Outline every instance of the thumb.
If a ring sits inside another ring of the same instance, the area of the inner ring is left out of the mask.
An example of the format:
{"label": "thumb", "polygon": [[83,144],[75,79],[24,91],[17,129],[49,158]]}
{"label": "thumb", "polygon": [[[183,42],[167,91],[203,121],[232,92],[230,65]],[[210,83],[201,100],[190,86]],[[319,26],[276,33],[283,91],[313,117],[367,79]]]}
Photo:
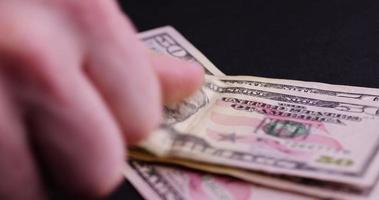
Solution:
{"label": "thumb", "polygon": [[161,86],[163,95],[163,99],[165,104],[169,104],[174,103],[183,99],[189,96],[197,90],[202,85],[204,77],[204,71],[203,67],[196,63],[192,63],[175,58],[153,52],[150,53],[150,58],[152,65],[158,76]]}

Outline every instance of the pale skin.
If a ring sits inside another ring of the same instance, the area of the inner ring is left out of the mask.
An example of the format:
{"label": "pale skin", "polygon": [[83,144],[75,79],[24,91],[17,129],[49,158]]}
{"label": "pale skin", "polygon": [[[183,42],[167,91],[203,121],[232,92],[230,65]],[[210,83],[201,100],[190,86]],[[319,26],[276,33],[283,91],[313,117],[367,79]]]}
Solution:
{"label": "pale skin", "polygon": [[122,180],[122,169],[127,156],[127,147],[137,143],[155,129],[161,121],[162,106],[178,101],[194,92],[203,82],[203,69],[199,66],[149,52],[136,37],[136,33],[131,23],[118,7],[117,2],[111,0],[4,0],[0,4],[0,166],[0,199],[25,200],[46,199],[46,188],[41,177],[41,166],[56,185],[66,192],[88,198],[97,198],[109,194]]}

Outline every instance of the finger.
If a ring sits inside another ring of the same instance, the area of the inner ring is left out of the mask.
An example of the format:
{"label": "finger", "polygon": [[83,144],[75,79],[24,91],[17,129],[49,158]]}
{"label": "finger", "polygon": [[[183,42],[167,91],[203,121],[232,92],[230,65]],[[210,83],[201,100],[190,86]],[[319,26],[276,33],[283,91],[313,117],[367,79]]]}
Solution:
{"label": "finger", "polygon": [[0,199],[20,200],[29,199],[33,200],[46,199],[42,182],[39,177],[37,166],[33,160],[33,156],[27,140],[26,133],[22,124],[20,116],[18,116],[18,112],[9,100],[9,95],[6,94],[1,85],[0,88],[0,107],[1,111],[0,118],[0,175],[1,179],[0,184]]}
{"label": "finger", "polygon": [[154,68],[158,75],[162,90],[164,100],[165,104],[169,104],[174,103],[183,99],[184,98],[189,96],[197,90],[202,85],[204,77],[204,69],[199,65],[195,63],[191,63],[164,55],[159,54],[155,53],[151,53],[150,59]]}
{"label": "finger", "polygon": [[85,78],[81,70],[81,60],[83,53],[80,43],[66,21],[54,15],[50,9],[40,9],[33,12],[25,8],[22,16],[14,15],[13,21],[28,21],[20,27],[8,23],[13,30],[10,42],[2,42],[0,33],[0,45],[4,44],[0,50],[4,52],[11,52],[10,58],[17,68],[9,68],[18,79],[13,79],[13,85],[19,86],[12,91],[17,92],[29,105],[27,113],[34,129],[31,135],[34,140],[42,161],[55,181],[68,191],[86,196],[101,196],[107,194],[119,183],[122,178],[121,170],[124,163],[125,155],[122,137],[116,123],[101,98]]}
{"label": "finger", "polygon": [[108,33],[106,39],[98,37],[96,49],[92,48],[91,52],[88,58],[88,62],[86,70],[90,78],[100,91],[113,113],[116,117],[126,137],[129,144],[135,144],[151,132],[151,130],[157,126],[161,119],[161,111],[162,107],[160,89],[160,85],[143,46],[137,39],[131,27],[129,26],[118,30],[122,33],[122,37],[112,32]]}
{"label": "finger", "polygon": [[77,194],[81,196],[92,197],[100,197],[109,193],[119,184],[122,179],[122,169],[126,156],[121,133],[114,121],[112,116],[107,109],[95,90],[85,78],[78,74],[70,74],[66,77],[71,84],[65,86],[64,94],[66,98],[59,101],[52,99],[41,101],[35,104],[28,114],[31,118],[35,140],[39,150],[44,158],[44,163],[59,186],[66,189],[69,193]]}

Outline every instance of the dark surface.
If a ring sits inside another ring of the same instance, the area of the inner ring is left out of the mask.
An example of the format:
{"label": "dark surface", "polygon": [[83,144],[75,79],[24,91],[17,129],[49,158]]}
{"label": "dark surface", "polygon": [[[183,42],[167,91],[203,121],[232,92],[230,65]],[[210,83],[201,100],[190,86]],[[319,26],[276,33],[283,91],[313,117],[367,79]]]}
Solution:
{"label": "dark surface", "polygon": [[[379,49],[379,1],[339,1],[333,0],[303,1],[264,0],[236,1],[192,1],[164,0],[147,1],[137,0],[125,0],[120,2],[123,8],[136,24],[137,28],[141,31],[165,25],[171,25],[177,29],[218,67],[226,74],[234,75],[238,74],[313,81],[373,87],[379,87]],[[108,200],[125,199],[140,199],[138,195],[130,185],[123,184]]]}
{"label": "dark surface", "polygon": [[378,50],[379,24],[379,1],[337,1],[333,0],[303,1],[264,0],[228,1],[190,1],[186,2],[174,0],[158,1],[125,0],[121,3],[140,31],[164,25],[172,25],[182,33],[218,67],[227,74],[242,74],[271,77],[306,80],[344,84],[378,87],[379,83],[376,79],[379,74],[379,54]]}

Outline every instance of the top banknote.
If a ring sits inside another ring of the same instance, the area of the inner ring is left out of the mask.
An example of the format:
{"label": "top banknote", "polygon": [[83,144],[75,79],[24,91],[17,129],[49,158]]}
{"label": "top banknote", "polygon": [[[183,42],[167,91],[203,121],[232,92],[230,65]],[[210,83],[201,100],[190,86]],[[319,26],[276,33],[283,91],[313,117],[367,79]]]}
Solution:
{"label": "top banknote", "polygon": [[379,164],[379,108],[375,98],[379,93],[377,89],[342,86],[335,86],[326,84],[252,77],[214,76],[207,76],[203,88],[193,96],[180,103],[166,108],[166,119],[164,125],[142,143],[141,147],[156,155],[183,159],[270,173],[280,175],[294,176],[354,185],[362,188],[374,185],[377,181]]}

